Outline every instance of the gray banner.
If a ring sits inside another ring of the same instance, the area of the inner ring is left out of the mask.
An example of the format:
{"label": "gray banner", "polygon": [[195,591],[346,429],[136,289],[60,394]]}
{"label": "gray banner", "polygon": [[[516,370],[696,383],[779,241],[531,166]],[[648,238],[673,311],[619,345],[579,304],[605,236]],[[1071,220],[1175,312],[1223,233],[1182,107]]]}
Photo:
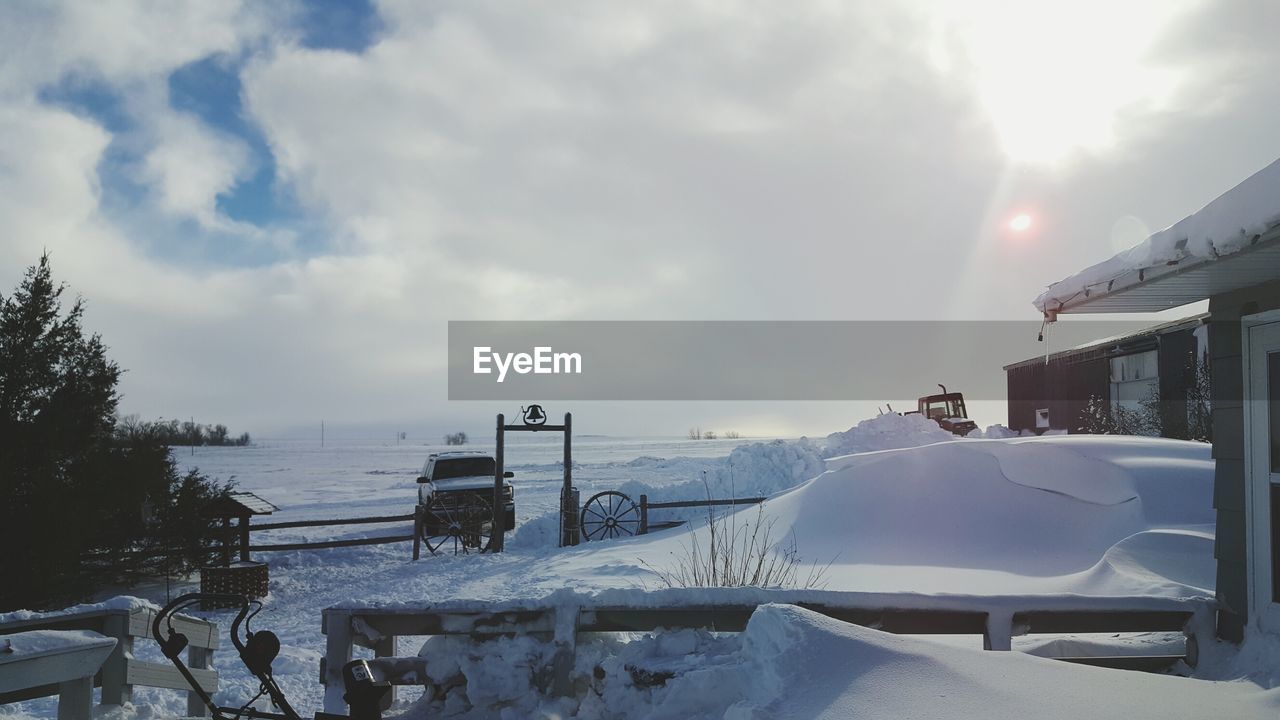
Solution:
{"label": "gray banner", "polygon": [[940,382],[972,399],[1004,399],[1007,390],[1004,366],[1079,347],[1086,347],[1137,332],[1153,324],[1145,321],[1081,321],[1052,323],[1043,343],[1036,340],[1042,325],[1037,321],[454,321],[448,326],[449,400],[745,400],[794,401],[910,399],[933,391]]}

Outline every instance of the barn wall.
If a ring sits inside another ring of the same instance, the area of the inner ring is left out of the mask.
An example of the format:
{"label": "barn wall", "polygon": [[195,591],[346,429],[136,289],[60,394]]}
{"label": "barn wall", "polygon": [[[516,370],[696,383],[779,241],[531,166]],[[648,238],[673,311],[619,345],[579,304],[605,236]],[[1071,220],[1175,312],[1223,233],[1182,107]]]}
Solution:
{"label": "barn wall", "polygon": [[1011,367],[1007,370],[1009,427],[1014,430],[1036,431],[1036,409],[1048,408],[1050,412],[1050,425],[1051,429],[1078,432],[1081,428],[1081,417],[1091,395],[1107,397],[1109,393],[1108,381],[1109,371],[1107,360],[1101,357],[1086,359],[1071,357],[1052,358],[1048,363],[1034,362]]}

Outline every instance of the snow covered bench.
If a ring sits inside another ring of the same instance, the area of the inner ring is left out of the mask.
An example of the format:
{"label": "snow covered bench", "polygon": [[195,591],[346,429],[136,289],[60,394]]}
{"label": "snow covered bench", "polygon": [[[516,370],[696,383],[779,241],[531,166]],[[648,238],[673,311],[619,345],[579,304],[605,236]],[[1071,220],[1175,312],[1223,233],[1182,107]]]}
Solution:
{"label": "snow covered bench", "polygon": [[68,631],[34,630],[8,635],[0,641],[0,704],[57,693],[59,697],[58,720],[76,720],[89,717],[91,712],[93,677],[116,645],[116,640],[91,631]]}
{"label": "snow covered bench", "polygon": [[[326,686],[325,711],[344,712],[342,666],[351,659],[354,645],[374,649],[373,668],[392,684],[422,684],[427,676],[422,659],[395,657],[398,636],[461,635],[482,639],[511,634],[539,635],[553,640],[559,648],[554,666],[557,688],[567,685],[578,633],[642,632],[660,629],[703,628],[721,632],[741,632],[758,606],[769,603],[793,604],[845,622],[899,634],[981,635],[986,650],[1012,650],[1012,637],[1032,633],[1091,633],[1185,631],[1203,626],[1212,634],[1212,622],[1191,623],[1195,617],[1208,618],[1214,606],[1211,600],[1144,597],[923,595],[906,593],[872,593],[725,588],[648,591],[607,591],[592,597],[561,591],[539,601],[495,603],[460,601],[412,606],[333,607],[323,610],[322,629],[327,638],[326,656],[321,660],[321,682]],[[1078,662],[1141,669],[1150,658],[1066,658]],[[1193,664],[1197,642],[1189,635],[1186,659]]]}
{"label": "snow covered bench", "polygon": [[[121,598],[96,606],[85,606],[55,613],[9,614],[0,623],[0,645],[7,638],[35,631],[88,631],[99,634],[113,643],[99,669],[95,668],[91,686],[101,686],[101,704],[116,705],[131,701],[133,685],[188,691],[187,715],[205,717],[209,711],[174,667],[168,663],[141,661],[132,656],[134,638],[151,638],[154,609],[138,600]],[[218,629],[215,623],[188,616],[173,617],[173,628],[189,637],[187,662],[193,675],[208,692],[215,692],[218,686],[218,674],[212,667],[212,652],[218,648]],[[51,679],[47,684],[12,693],[0,690],[0,704],[57,694],[59,686]]]}

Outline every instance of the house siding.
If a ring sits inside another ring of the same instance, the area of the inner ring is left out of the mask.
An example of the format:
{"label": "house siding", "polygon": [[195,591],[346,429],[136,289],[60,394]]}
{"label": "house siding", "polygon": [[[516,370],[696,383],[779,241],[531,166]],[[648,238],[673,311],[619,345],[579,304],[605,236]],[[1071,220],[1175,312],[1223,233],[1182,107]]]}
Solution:
{"label": "house siding", "polygon": [[1036,427],[1036,409],[1049,408],[1050,429],[1075,433],[1084,431],[1084,412],[1092,396],[1110,402],[1110,358],[1153,350],[1157,350],[1157,367],[1161,408],[1162,436],[1185,439],[1187,432],[1187,391],[1194,381],[1197,341],[1194,332],[1198,317],[1168,328],[1144,332],[1096,346],[1055,354],[1046,362],[1039,357],[1006,366],[1008,409],[1008,427],[1013,430],[1038,432],[1043,429]]}
{"label": "house siding", "polygon": [[1209,341],[1212,384],[1212,408],[1214,428],[1213,456],[1215,460],[1214,504],[1217,514],[1215,553],[1217,560],[1217,597],[1223,611],[1219,620],[1219,632],[1223,637],[1238,641],[1248,620],[1248,576],[1247,537],[1249,521],[1245,511],[1245,473],[1244,400],[1241,318],[1255,313],[1280,308],[1280,280],[1213,297],[1210,301]]}

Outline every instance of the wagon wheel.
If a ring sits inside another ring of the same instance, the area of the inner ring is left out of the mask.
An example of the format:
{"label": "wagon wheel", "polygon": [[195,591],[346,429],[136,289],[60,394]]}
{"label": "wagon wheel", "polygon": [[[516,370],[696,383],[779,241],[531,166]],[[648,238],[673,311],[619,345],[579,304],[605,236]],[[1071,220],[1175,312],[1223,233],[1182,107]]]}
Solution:
{"label": "wagon wheel", "polygon": [[640,522],[638,506],[625,494],[615,491],[606,491],[597,494],[588,499],[582,510],[580,524],[583,540],[601,540],[637,534]]}
{"label": "wagon wheel", "polygon": [[492,503],[480,495],[458,497],[442,497],[437,495],[421,508],[421,539],[431,554],[447,553],[462,554],[487,551],[492,537]]}

